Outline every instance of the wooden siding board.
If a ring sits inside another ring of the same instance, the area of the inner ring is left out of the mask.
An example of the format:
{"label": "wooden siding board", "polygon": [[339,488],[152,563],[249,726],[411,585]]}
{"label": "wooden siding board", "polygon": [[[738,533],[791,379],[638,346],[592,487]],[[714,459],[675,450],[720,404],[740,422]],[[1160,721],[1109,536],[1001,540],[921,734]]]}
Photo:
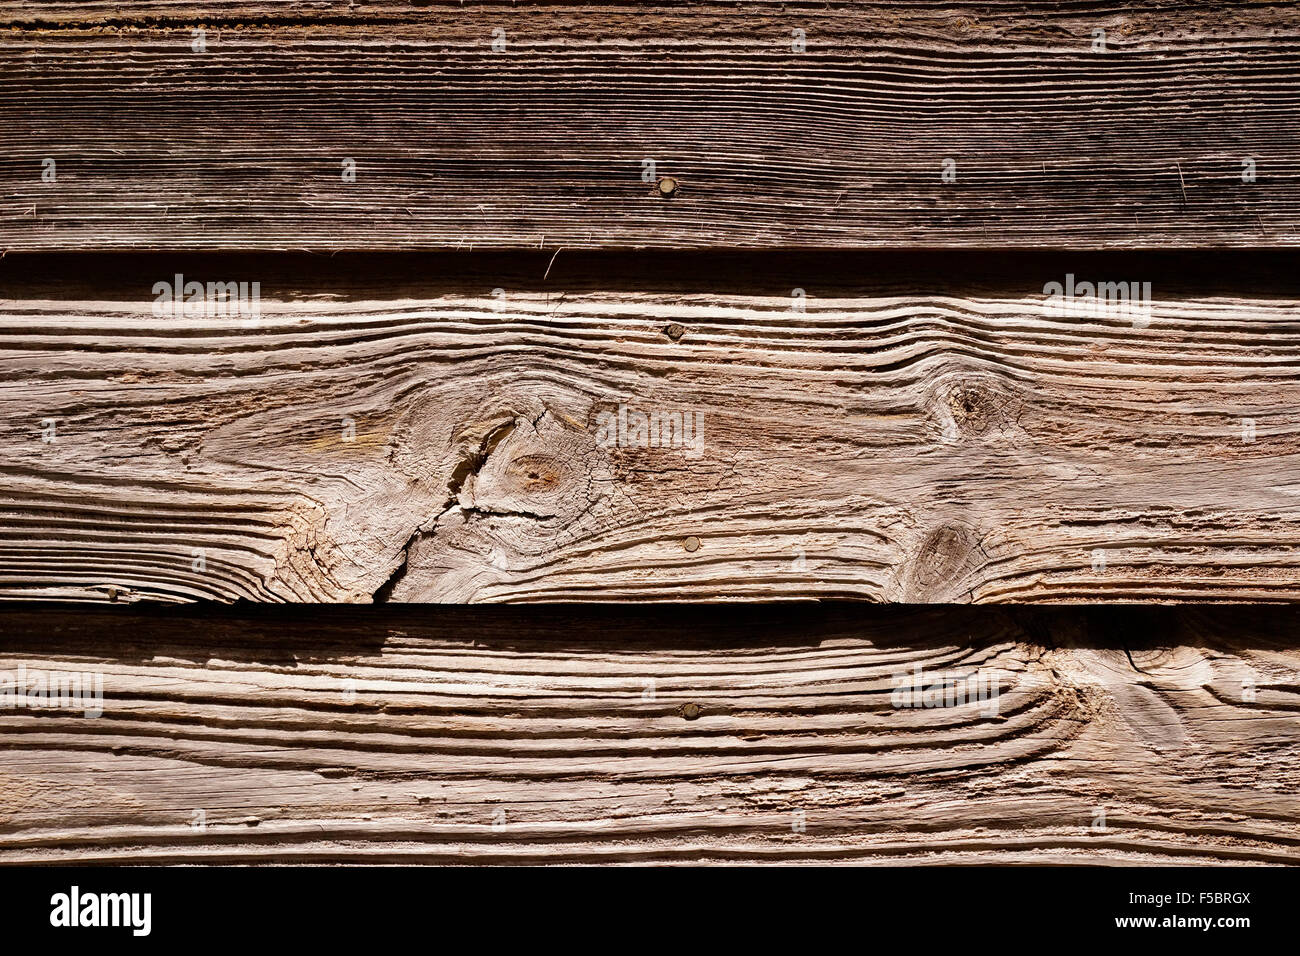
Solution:
{"label": "wooden siding board", "polygon": [[[537,254],[510,274],[491,264],[461,274],[459,257],[387,277],[368,266],[318,258],[297,274],[267,263],[243,267],[263,279],[258,317],[155,316],[149,288],[174,273],[168,259],[122,260],[84,278],[23,279],[27,262],[6,259],[14,296],[0,304],[0,440],[4,444],[0,592],[7,597],[98,600],[439,601],[860,599],[899,602],[1295,600],[1300,588],[1300,499],[1296,477],[1300,402],[1294,273],[1270,291],[1257,280],[1175,262],[1162,277],[1137,260],[1082,259],[1080,277],[1156,275],[1150,315],[1058,315],[1045,311],[1044,280],[1063,279],[1070,260],[1002,265],[1004,277],[931,279],[928,258],[909,275],[897,262],[799,273],[742,258],[674,278],[672,257],[641,264],[625,279],[616,261]],[[637,447],[635,431],[601,432],[622,406],[628,414],[680,415],[698,424],[699,446]]]}
{"label": "wooden siding board", "polygon": [[[1171,609],[1152,615],[986,609],[857,609],[787,606],[763,609],[526,609],[371,610],[369,616],[299,609],[291,615],[148,615],[5,609],[0,618],[0,671],[102,673],[103,716],[29,706],[0,710],[0,863],[271,863],[388,862],[487,863],[702,862],[1294,864],[1297,858],[1298,658],[1290,610]],[[896,708],[894,693],[919,665],[924,675],[997,673],[999,698],[934,708]]]}
{"label": "wooden siding board", "polygon": [[[923,3],[573,5],[532,1],[509,4],[0,4],[0,248],[7,250],[593,248],[1162,248],[1294,246],[1300,236],[1296,180],[1300,159],[1300,14],[1291,3],[977,4],[946,8]],[[668,201],[640,176],[646,158],[681,187]],[[191,51],[191,29],[205,28],[206,53]],[[41,181],[45,159],[56,161],[57,183]],[[1108,52],[1091,50],[1096,29],[1106,30]],[[343,160],[357,163],[356,182],[343,183]],[[806,52],[791,50],[796,28],[806,31]],[[492,52],[493,30],[504,30],[506,50]],[[956,182],[941,179],[948,159],[956,162]],[[1242,182],[1245,161],[1255,162],[1254,182]]]}

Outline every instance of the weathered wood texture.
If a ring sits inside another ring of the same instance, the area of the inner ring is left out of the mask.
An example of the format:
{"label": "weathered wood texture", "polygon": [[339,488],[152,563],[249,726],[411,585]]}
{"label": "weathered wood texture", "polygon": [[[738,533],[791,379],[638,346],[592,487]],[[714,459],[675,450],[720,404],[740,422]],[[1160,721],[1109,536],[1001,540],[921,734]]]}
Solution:
{"label": "weathered wood texture", "polygon": [[[1300,9],[1287,2],[1013,3],[552,3],[154,2],[0,3],[0,249],[363,249],[477,247],[1100,247],[1295,246],[1300,234]],[[664,200],[641,177],[645,158],[681,187]],[[55,160],[57,181],[42,181],[44,160]],[[342,181],[346,159],[356,161],[356,183]],[[1093,52],[1096,30],[1105,30],[1107,52]],[[795,30],[806,32],[806,52],[794,52]],[[190,49],[203,25],[206,53]],[[940,178],[950,158],[957,181]]]}
{"label": "weathered wood texture", "polygon": [[[849,598],[906,602],[1293,600],[1300,596],[1300,333],[1295,292],[1229,294],[1228,258],[1186,281],[1116,258],[1071,259],[1083,275],[1155,276],[1150,322],[1044,314],[1041,285],[1068,267],[1038,258],[1015,266],[1026,279],[914,277],[867,259],[799,279],[791,260],[706,266],[676,278],[673,256],[641,264],[642,275],[620,279],[615,262],[559,258],[539,257],[479,265],[505,288],[494,296],[465,259],[413,263],[403,276],[336,259],[302,275],[258,269],[264,289],[259,318],[154,318],[145,289],[174,265],[150,259],[51,285],[15,256],[0,265],[9,297],[0,308],[0,595],[43,600],[483,601]],[[601,436],[602,419],[619,409],[698,416],[699,447],[630,447],[631,434]],[[54,276],[92,268],[55,262]],[[801,313],[787,291],[806,284]]]}
{"label": "weathered wood texture", "polygon": [[[292,614],[203,616],[7,611],[0,619],[0,672],[103,672],[103,716],[31,707],[0,710],[0,862],[294,863],[334,861],[480,863],[768,861],[920,863],[1296,863],[1300,858],[1300,663],[1291,609],[1164,609],[1146,616],[985,608],[918,610],[806,606],[770,608],[530,609],[496,608],[295,610]],[[940,707],[897,708],[894,692],[918,664],[925,674],[997,674],[998,699]]]}

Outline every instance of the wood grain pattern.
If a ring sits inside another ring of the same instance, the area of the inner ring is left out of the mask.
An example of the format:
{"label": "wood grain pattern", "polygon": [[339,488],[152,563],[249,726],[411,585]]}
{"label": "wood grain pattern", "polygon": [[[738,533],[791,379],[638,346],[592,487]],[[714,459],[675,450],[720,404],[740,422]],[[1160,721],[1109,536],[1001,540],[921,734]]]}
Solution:
{"label": "wood grain pattern", "polygon": [[[58,284],[34,276],[33,263],[7,259],[10,298],[0,304],[0,595],[91,600],[440,601],[859,599],[906,602],[1293,600],[1300,596],[1300,391],[1297,295],[1194,267],[1195,280],[1157,274],[1150,322],[1045,314],[1042,281],[1065,274],[1061,263],[1018,264],[1009,277],[919,278],[868,259],[798,278],[798,265],[744,261],[676,277],[673,258],[641,263],[639,277],[621,279],[614,261],[541,256],[514,264],[414,261],[401,276],[327,259],[298,274],[255,266],[264,288],[260,318],[155,318],[145,289],[173,271],[171,262],[115,263],[77,280],[66,263],[50,266]],[[700,415],[701,448],[602,444],[601,417],[619,408]],[[1142,277],[1153,266],[1103,257],[1080,261],[1080,275]],[[797,282],[808,286],[798,312],[788,290]]]}
{"label": "wood grain pattern", "polygon": [[[1214,247],[1295,246],[1300,235],[1300,13],[1291,2],[1030,2],[941,5],[919,2],[572,4],[525,0],[506,4],[151,2],[0,2],[0,250],[517,248]],[[681,186],[665,200],[641,176],[643,159]],[[191,30],[204,27],[206,52],[193,52]],[[41,180],[44,160],[56,161],[56,182]],[[345,159],[356,161],[356,182],[342,181]],[[1092,51],[1096,29],[1106,31],[1106,52]],[[805,33],[806,51],[793,52],[795,30]],[[951,158],[957,181],[940,178]]]}
{"label": "wood grain pattern", "polygon": [[[261,863],[332,862],[541,863],[603,862],[1150,863],[1296,863],[1300,855],[1300,662],[1292,610],[1180,609],[1145,615],[975,608],[934,610],[790,606],[774,608],[528,609],[295,609],[291,615],[153,615],[13,610],[0,617],[0,670],[102,671],[105,713],[99,718],[35,707],[0,711],[0,862]],[[996,672],[1001,686],[996,714],[976,703],[930,708],[894,708],[898,676],[919,664],[928,673]]]}

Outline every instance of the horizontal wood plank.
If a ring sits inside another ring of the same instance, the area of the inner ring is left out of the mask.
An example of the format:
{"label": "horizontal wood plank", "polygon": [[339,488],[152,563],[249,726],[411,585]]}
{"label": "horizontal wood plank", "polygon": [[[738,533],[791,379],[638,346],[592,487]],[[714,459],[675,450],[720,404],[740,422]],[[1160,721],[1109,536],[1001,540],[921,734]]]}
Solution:
{"label": "horizontal wood plank", "polygon": [[[941,278],[862,258],[816,271],[809,262],[743,260],[677,270],[680,258],[652,259],[624,278],[615,260],[543,255],[502,263],[414,259],[401,274],[324,258],[296,274],[255,262],[238,275],[262,277],[257,316],[154,315],[150,284],[173,277],[172,260],[123,260],[84,274],[56,261],[47,280],[15,256],[1,263],[12,297],[0,305],[0,596],[37,599],[400,602],[843,599],[901,602],[1296,600],[1300,595],[1300,338],[1295,289],[1190,262],[1162,275],[1149,263],[1103,257],[1023,264],[1010,274]],[[1094,279],[1155,277],[1150,314],[1053,314],[1041,289],[1074,269]],[[690,440],[665,426],[658,448],[635,431],[636,414],[696,425]]]}
{"label": "horizontal wood plank", "polygon": [[[1300,858],[1300,662],[1292,610],[1169,609],[1148,615],[990,609],[911,610],[804,606],[769,609],[447,609],[435,615],[413,609],[298,610],[286,615],[152,615],[7,610],[0,618],[0,679],[81,673],[101,675],[104,713],[97,717],[28,701],[0,711],[0,863],[604,862],[1117,863],[1296,863]],[[919,666],[923,675],[992,675],[998,698],[920,707],[898,707]]]}
{"label": "horizontal wood plank", "polygon": [[[1295,246],[1300,235],[1300,13],[1292,2],[1017,3],[606,3],[204,3],[155,1],[130,3],[0,2],[0,250],[538,248],[749,248],[970,247],[1134,248]],[[663,176],[678,184],[670,199],[657,186]]]}

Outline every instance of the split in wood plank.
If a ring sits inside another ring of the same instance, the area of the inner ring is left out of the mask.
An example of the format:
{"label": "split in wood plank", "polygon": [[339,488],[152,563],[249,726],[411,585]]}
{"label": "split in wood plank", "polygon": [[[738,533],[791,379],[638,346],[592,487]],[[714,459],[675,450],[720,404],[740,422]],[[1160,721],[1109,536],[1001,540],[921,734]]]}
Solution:
{"label": "split in wood plank", "polygon": [[[216,278],[262,277],[257,316],[156,316],[152,285],[192,273],[168,257],[122,260],[79,275],[57,259],[46,281],[17,256],[0,263],[8,297],[0,305],[0,591],[10,598],[101,600],[442,601],[833,599],[916,602],[1295,600],[1300,597],[1300,331],[1294,273],[1271,290],[1252,271],[1224,276],[1232,258],[1154,264],[1139,258],[1025,259],[1006,276],[940,277],[863,257],[818,271],[792,260],[650,261],[623,279],[616,259],[537,255],[507,265],[457,257],[410,261],[403,275],[319,257],[297,274],[261,262]],[[1042,289],[1079,280],[1155,281],[1149,310],[1051,310]]]}

